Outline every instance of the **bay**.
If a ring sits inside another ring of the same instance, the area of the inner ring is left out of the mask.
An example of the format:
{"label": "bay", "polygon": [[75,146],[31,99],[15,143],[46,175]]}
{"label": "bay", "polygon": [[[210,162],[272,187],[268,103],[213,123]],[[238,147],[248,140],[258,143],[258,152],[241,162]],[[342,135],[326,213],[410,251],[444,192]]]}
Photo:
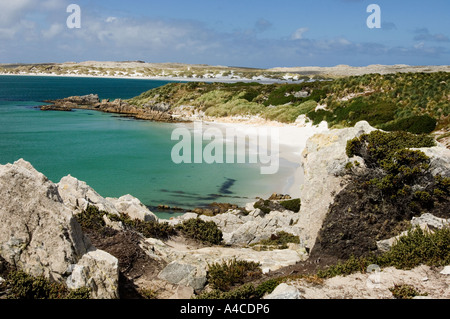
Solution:
{"label": "bay", "polygon": [[[85,110],[76,110],[72,112],[40,111],[36,106],[41,105],[44,100],[62,98],[75,95],[98,94],[101,99],[130,98],[150,89],[170,82],[163,81],[132,79],[22,76],[0,76],[0,164],[11,163],[21,158],[26,160],[55,183],[68,174],[86,182],[104,197],[119,197],[126,194],[130,194],[138,198],[146,205],[152,208],[159,205],[166,205],[188,209],[205,206],[213,202],[234,203],[240,205],[253,200],[257,196],[263,196],[274,191],[268,176],[260,175],[259,164],[174,164],[171,159],[171,150],[177,142],[171,140],[171,132],[182,124],[157,123],[121,117],[117,115]],[[159,217],[166,218],[173,216],[173,212],[166,213],[156,212]]]}

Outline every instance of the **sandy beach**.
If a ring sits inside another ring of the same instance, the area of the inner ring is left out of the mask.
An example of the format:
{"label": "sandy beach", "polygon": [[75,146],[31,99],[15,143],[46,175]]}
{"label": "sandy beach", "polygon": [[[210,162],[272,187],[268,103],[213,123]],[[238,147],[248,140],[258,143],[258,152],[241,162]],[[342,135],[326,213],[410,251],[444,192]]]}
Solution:
{"label": "sandy beach", "polygon": [[[228,128],[234,129],[238,135],[254,136],[255,132],[260,137],[269,134],[268,139],[271,140],[270,134],[276,137],[277,146],[275,150],[269,146],[268,154],[272,156],[278,156],[280,170],[276,174],[262,176],[273,184],[273,192],[288,194],[294,198],[300,197],[301,187],[304,180],[304,174],[301,162],[302,154],[308,139],[315,134],[328,131],[329,130],[326,122],[314,126],[310,123],[303,123],[287,124],[255,118],[247,120],[238,120],[231,118],[222,118],[213,120],[209,119],[203,122],[204,128],[211,127],[218,127],[223,133]],[[265,144],[259,146],[262,153],[266,153]]]}

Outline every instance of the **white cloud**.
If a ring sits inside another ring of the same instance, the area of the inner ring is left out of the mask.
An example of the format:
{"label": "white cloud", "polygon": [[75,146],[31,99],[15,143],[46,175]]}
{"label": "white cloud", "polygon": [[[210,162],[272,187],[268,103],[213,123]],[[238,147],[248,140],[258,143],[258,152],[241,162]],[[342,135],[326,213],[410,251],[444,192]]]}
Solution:
{"label": "white cloud", "polygon": [[106,18],[105,22],[110,23],[117,21],[117,17],[111,17],[113,16]]}
{"label": "white cloud", "polygon": [[54,23],[56,24],[52,24],[49,29],[41,31],[42,35],[45,39],[49,39],[54,37],[58,35],[64,30],[64,26],[62,24]]}
{"label": "white cloud", "polygon": [[305,33],[310,30],[309,29],[305,27],[303,27],[298,29],[292,34],[291,39],[294,40],[298,40],[303,39],[304,32]]}
{"label": "white cloud", "polygon": [[0,3],[0,25],[8,26],[17,22],[17,20],[21,18],[27,12],[31,10],[35,6],[35,2],[31,0],[16,0],[12,1],[2,0]]}

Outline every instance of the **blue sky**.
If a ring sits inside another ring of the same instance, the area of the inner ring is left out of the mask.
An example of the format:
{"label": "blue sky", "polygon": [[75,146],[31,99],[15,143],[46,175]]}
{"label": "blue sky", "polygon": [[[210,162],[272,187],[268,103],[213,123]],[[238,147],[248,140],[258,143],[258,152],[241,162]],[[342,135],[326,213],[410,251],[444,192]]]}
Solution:
{"label": "blue sky", "polygon": [[[450,60],[450,0],[409,1],[389,0],[282,0],[273,1],[259,0],[164,0],[156,1],[130,0],[126,1],[112,0],[0,0],[0,63],[60,62],[94,60],[143,60],[149,62],[172,62],[269,68],[281,66],[331,66],[342,64],[357,66],[376,64],[448,65]],[[70,3],[78,4],[81,9],[81,29],[69,29],[65,23],[69,15],[65,10]],[[366,22],[369,15],[366,11],[368,5],[374,3],[381,7],[381,29],[368,29]]]}

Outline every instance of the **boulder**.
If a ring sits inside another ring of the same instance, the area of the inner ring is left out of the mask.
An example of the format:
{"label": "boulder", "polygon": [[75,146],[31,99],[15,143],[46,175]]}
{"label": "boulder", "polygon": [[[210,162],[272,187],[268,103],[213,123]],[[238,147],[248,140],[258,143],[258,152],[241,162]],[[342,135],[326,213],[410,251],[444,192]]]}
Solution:
{"label": "boulder", "polygon": [[145,221],[153,221],[158,222],[158,217],[153,213],[144,205],[140,201],[140,200],[130,195],[125,195],[119,198],[106,198],[106,200],[113,204],[117,211],[121,213],[124,213],[128,215],[133,219],[137,219]]}
{"label": "boulder", "polygon": [[449,266],[445,266],[441,272],[440,270],[440,274],[445,275],[450,275],[450,264]]}
{"label": "boulder", "polygon": [[428,148],[424,148],[412,149],[415,150],[419,150],[425,153],[430,159],[430,172],[434,175],[440,175],[444,177],[450,177],[450,149],[440,145]]}
{"label": "boulder", "polygon": [[174,261],[169,264],[158,274],[158,278],[165,280],[173,284],[181,285],[191,287],[195,290],[202,289],[205,285],[207,280],[206,275],[206,271],[194,265],[186,263],[181,263],[177,261]]}
{"label": "boulder", "polygon": [[86,209],[88,205],[96,206],[100,210],[105,211],[109,213],[118,215],[119,213],[114,204],[104,198],[100,195],[85,182],[81,181],[70,175],[62,178],[58,184],[57,183],[59,193],[65,205],[73,210],[78,213]]}
{"label": "boulder", "polygon": [[264,296],[263,299],[302,299],[300,291],[295,287],[287,284],[285,283],[281,283],[283,284],[278,285],[271,294]]}
{"label": "boulder", "polygon": [[[117,261],[113,262],[115,258],[107,253],[96,250],[84,235],[70,208],[65,205],[57,186],[33,168],[31,164],[23,160],[19,160],[13,164],[0,165],[0,256],[7,262],[15,267],[28,273],[33,276],[43,276],[54,281],[64,283],[71,274],[70,270],[83,268],[86,281],[92,289],[91,294],[92,298],[118,298],[118,274]],[[86,263],[87,258],[90,262]]]}

